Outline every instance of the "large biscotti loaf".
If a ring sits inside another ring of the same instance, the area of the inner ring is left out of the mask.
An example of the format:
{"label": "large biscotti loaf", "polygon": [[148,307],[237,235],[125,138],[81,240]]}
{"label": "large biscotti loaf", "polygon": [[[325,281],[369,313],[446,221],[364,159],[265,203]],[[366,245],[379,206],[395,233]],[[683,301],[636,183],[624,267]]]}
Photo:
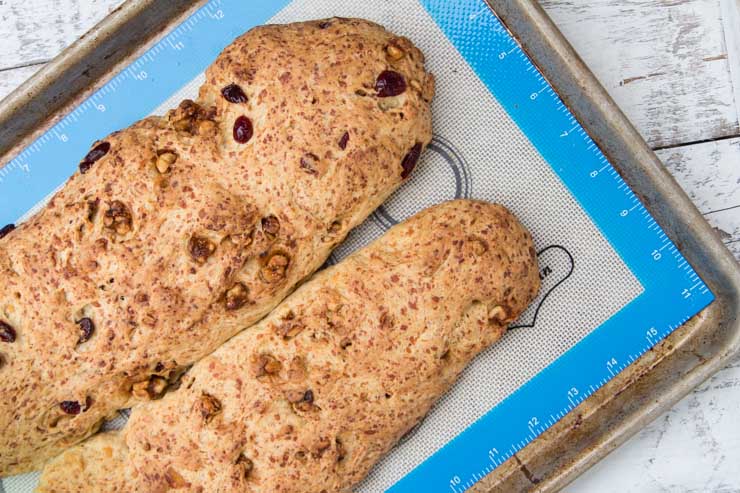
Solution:
{"label": "large biscotti loaf", "polygon": [[509,324],[532,300],[540,285],[532,239],[519,222],[503,207],[476,201],[455,201],[436,206],[393,228],[382,238],[337,265],[316,275],[256,326],[232,339],[185,374],[181,388],[162,399],[137,408],[121,433],[103,434],[63,454],[48,465],[42,477],[41,492],[125,491],[158,492],[170,489],[201,492],[334,493],[349,491],[394,444],[423,417],[473,357],[501,337]]}
{"label": "large biscotti loaf", "polygon": [[430,103],[434,79],[424,70],[422,53],[408,42],[365,20],[331,19],[323,21],[256,28],[233,42],[209,68],[197,102],[186,101],[165,117],[148,118],[95,144],[77,172],[43,211],[0,240],[0,476],[36,469],[46,459],[95,431],[104,419],[122,408],[159,397],[186,367],[265,315],[303,279],[321,266],[334,246],[375,208],[407,177],[431,135]]}

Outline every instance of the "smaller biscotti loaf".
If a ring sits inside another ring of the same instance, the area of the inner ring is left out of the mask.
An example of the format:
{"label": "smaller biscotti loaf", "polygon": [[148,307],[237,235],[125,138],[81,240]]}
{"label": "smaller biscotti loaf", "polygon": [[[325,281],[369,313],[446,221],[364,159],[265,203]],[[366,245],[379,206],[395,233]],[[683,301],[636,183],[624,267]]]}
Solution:
{"label": "smaller biscotti loaf", "polygon": [[342,493],[360,481],[384,454],[426,414],[434,402],[451,386],[468,362],[504,334],[507,325],[523,311],[537,293],[540,281],[531,236],[504,207],[476,201],[453,201],[431,208],[389,231],[384,237],[339,264],[316,275],[250,331],[238,335],[186,373],[181,388],[162,399],[137,408],[122,432],[101,435],[63,454],[48,465],[42,477],[40,492],[126,491],[157,492],[178,489],[203,492]]}
{"label": "smaller biscotti loaf", "polygon": [[434,79],[424,70],[423,55],[405,38],[396,36],[376,24],[356,19],[332,19],[294,24],[261,26],[236,39],[209,67],[197,101],[185,101],[164,117],[150,117],[95,144],[75,174],[44,210],[0,240],[0,477],[41,467],[44,461],[89,435],[119,409],[161,397],[188,366],[264,316],[300,282],[319,268],[349,230],[361,222],[407,178],[432,135],[430,105]]}

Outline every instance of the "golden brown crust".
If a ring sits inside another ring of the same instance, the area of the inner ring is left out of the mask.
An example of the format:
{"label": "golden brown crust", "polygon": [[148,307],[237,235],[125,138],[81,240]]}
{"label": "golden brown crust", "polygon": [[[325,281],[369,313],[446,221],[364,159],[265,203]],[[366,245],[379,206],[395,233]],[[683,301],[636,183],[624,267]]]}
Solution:
{"label": "golden brown crust", "polygon": [[[110,492],[122,493],[126,492],[124,479],[122,475],[123,467],[126,457],[126,448],[118,432],[109,432],[95,435],[69,449],[59,456],[51,461],[45,470],[44,484],[37,490],[47,493],[75,492],[82,493],[96,492],[94,493]],[[96,479],[94,484],[89,483],[92,473]]]}
{"label": "golden brown crust", "polygon": [[[184,491],[290,493],[345,492],[363,478],[373,465],[427,413],[434,401],[446,391],[471,359],[502,336],[508,323],[518,316],[536,295],[539,283],[535,252],[528,231],[503,207],[476,201],[454,201],[433,207],[389,231],[384,237],[335,266],[317,274],[251,330],[238,335],[196,365],[184,376],[182,387],[161,400],[136,409],[117,441],[127,452],[118,452],[117,487],[122,491],[165,492],[175,476]],[[66,453],[47,467],[42,478],[42,492],[79,492],[73,480],[54,484],[52,478],[63,477],[68,454],[84,453],[78,450]],[[91,462],[80,484],[108,484],[97,480],[114,466]]]}
{"label": "golden brown crust", "polygon": [[[209,69],[197,103],[186,101],[165,117],[150,117],[97,143],[74,176],[43,211],[0,240],[0,321],[11,325],[17,336],[13,342],[0,341],[0,476],[36,469],[48,458],[95,431],[102,420],[121,408],[159,397],[187,366],[209,353],[221,343],[266,314],[303,279],[322,264],[332,248],[402,182],[404,156],[418,143],[427,144],[431,138],[429,95],[409,88],[394,100],[395,109],[382,108],[371,87],[381,72],[391,68],[408,80],[428,80],[420,52],[408,44],[405,57],[390,63],[384,48],[399,39],[376,24],[360,20],[334,19],[327,21],[255,28],[231,44]],[[355,91],[368,86],[365,97]]]}

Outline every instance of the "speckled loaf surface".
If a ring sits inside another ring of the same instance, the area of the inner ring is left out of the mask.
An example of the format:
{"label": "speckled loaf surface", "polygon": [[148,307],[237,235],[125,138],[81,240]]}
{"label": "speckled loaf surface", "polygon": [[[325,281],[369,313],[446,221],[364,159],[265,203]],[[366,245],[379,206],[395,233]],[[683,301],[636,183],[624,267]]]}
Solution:
{"label": "speckled loaf surface", "polygon": [[510,212],[501,206],[475,201],[453,201],[431,208],[390,230],[385,236],[340,263],[317,274],[250,331],[243,332],[198,363],[183,378],[182,387],[161,399],[136,408],[123,431],[100,435],[62,454],[45,468],[41,482],[40,492],[126,491],[149,492],[176,490],[199,492],[322,493],[346,492],[366,475],[373,465],[427,413],[433,403],[452,385],[469,360],[502,336],[508,324],[525,309],[540,288],[536,258],[530,235]]}
{"label": "speckled loaf surface", "polygon": [[225,49],[208,71],[197,102],[186,101],[166,116],[148,118],[95,144],[76,173],[44,210],[14,230],[3,229],[0,250],[0,476],[36,469],[48,458],[95,431],[116,410],[160,397],[184,369],[266,314],[302,280],[322,265],[333,247],[389,195],[411,171],[431,135],[430,103],[434,79],[425,71],[423,54],[409,42],[366,20],[330,19],[289,25],[264,26],[251,30]]}

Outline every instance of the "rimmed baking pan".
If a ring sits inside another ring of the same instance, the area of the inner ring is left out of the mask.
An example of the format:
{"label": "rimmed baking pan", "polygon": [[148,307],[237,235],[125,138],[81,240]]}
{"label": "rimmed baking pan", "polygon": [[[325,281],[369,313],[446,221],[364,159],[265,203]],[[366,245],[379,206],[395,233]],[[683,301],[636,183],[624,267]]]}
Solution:
{"label": "rimmed baking pan", "polygon": [[687,322],[622,372],[475,487],[474,491],[558,491],[665,411],[702,382],[737,357],[740,350],[740,267],[703,217],[537,2],[526,0],[487,0],[491,7],[504,22],[625,180],[716,296],[715,302]]}
{"label": "rimmed baking pan", "polygon": [[[474,485],[472,491],[553,491],[561,488],[731,360],[740,351],[740,324],[737,317],[740,300],[740,268],[683,192],[540,7],[532,0],[489,0],[489,4],[580,123],[714,294],[715,301],[622,371],[582,403]],[[206,2],[129,0],[0,104],[0,162],[6,163],[156,42],[169,27],[176,25]],[[444,149],[445,141],[437,141],[437,146]]]}

